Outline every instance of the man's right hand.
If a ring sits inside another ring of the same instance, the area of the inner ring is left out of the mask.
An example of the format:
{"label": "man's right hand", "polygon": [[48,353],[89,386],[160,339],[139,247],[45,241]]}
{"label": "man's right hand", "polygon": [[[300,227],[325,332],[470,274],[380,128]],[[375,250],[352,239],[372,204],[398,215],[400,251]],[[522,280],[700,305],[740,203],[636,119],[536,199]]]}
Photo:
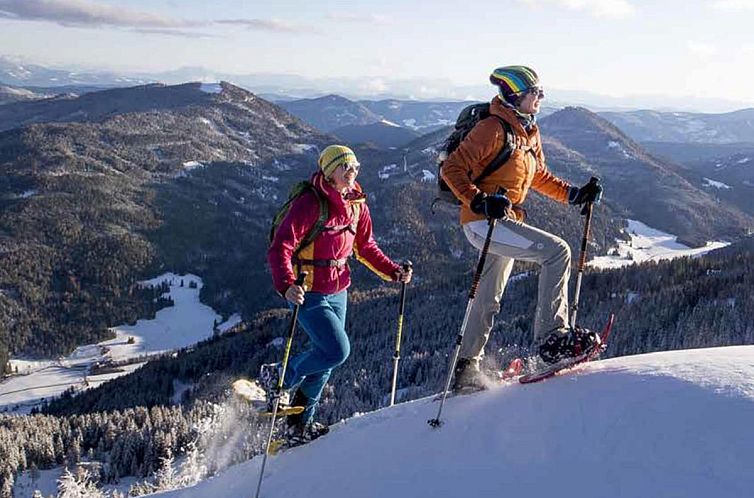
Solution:
{"label": "man's right hand", "polygon": [[471,211],[477,214],[480,214],[492,219],[500,219],[506,217],[511,204],[510,200],[504,195],[499,193],[490,195],[483,193],[478,193],[472,200],[470,204]]}
{"label": "man's right hand", "polygon": [[305,287],[293,284],[286,290],[285,295],[285,299],[295,305],[301,305],[304,303]]}

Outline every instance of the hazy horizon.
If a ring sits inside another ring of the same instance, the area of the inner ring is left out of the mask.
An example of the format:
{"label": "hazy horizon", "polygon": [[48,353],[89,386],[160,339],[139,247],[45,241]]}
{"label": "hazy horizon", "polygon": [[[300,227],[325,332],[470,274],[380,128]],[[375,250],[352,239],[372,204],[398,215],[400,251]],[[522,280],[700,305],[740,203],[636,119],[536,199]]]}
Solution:
{"label": "hazy horizon", "polygon": [[339,93],[338,80],[348,85],[354,95],[400,94],[420,99],[478,99],[490,95],[487,79],[493,67],[523,63],[536,69],[545,88],[563,94],[585,93],[606,97],[607,106],[646,101],[656,108],[684,108],[720,112],[754,105],[749,83],[754,77],[754,45],[749,30],[754,21],[754,0],[667,0],[658,4],[639,0],[481,0],[462,10],[451,0],[424,1],[366,0],[357,3],[239,2],[224,0],[212,2],[165,0],[0,0],[0,41],[2,55],[45,66],[92,71],[104,70],[120,74],[154,74],[193,68],[224,75],[288,76],[319,85],[315,91]]}

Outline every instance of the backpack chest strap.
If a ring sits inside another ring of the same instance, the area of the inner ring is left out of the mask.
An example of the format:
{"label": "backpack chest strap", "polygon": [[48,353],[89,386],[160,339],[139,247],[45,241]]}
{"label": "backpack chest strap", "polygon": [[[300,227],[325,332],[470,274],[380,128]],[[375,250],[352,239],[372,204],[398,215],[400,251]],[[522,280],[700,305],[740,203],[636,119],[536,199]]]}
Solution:
{"label": "backpack chest strap", "polygon": [[295,256],[292,258],[292,262],[297,265],[303,266],[304,265],[326,268],[342,268],[348,264],[348,257],[344,258],[336,259],[301,259]]}

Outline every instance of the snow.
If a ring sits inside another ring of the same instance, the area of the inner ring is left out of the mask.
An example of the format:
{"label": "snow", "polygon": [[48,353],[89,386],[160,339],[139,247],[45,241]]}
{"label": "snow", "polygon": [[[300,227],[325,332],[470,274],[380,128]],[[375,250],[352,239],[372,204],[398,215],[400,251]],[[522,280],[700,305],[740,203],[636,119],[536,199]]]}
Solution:
{"label": "snow", "polygon": [[713,187],[719,189],[731,189],[732,187],[724,183],[717,181],[704,177],[703,178],[703,186],[706,187]]}
{"label": "snow", "polygon": [[400,125],[388,120],[384,119],[383,119],[379,122],[381,123],[389,126],[392,127],[400,128],[401,127]]}
{"label": "snow", "polygon": [[[9,377],[0,383],[0,410],[4,408],[16,413],[27,413],[43,399],[57,396],[70,387],[81,389],[92,387],[138,369],[150,357],[193,345],[212,336],[214,323],[222,320],[221,316],[199,301],[199,293],[203,285],[201,278],[192,274],[180,275],[166,273],[155,278],[139,283],[145,286],[156,286],[165,281],[170,283],[169,295],[176,305],[159,310],[153,320],[139,320],[133,325],[121,325],[111,328],[115,335],[115,339],[78,347],[67,357],[51,360],[11,359],[11,368],[18,367],[19,375]],[[91,375],[90,370],[95,364],[109,361],[129,363],[118,367],[116,371]],[[223,332],[240,322],[240,315],[233,315],[225,322],[218,325],[218,330]],[[190,282],[196,283],[195,289],[189,286]]]}
{"label": "snow", "polygon": [[203,83],[200,85],[200,89],[202,92],[214,94],[221,93],[222,91],[222,87],[220,83]]}
{"label": "snow", "polygon": [[306,152],[312,150],[316,151],[319,148],[314,144],[295,143],[297,144],[293,144],[292,148],[292,152],[299,154],[305,153]]}
{"label": "snow", "polygon": [[[754,345],[647,354],[594,362],[540,384],[494,386],[485,392],[448,399],[444,407],[442,428],[432,430],[425,421],[436,416],[438,404],[426,398],[354,417],[333,426],[330,433],[318,440],[268,459],[262,491],[264,498],[379,498],[528,496],[532,497],[639,498],[665,496],[691,498],[717,496],[742,498],[752,496],[754,450],[751,423],[754,418]],[[244,497],[255,489],[262,460],[261,455],[190,487],[159,494],[163,498]]]}
{"label": "snow", "polygon": [[228,331],[237,325],[241,323],[242,319],[240,314],[237,313],[232,315],[224,322],[217,327],[218,332],[222,334]]}
{"label": "snow", "polygon": [[626,151],[622,145],[618,142],[614,141],[609,141],[608,144],[608,148],[612,149],[616,149],[622,153],[625,158],[631,158],[633,157],[630,153]]}
{"label": "snow", "polygon": [[416,119],[412,118],[408,119],[405,119],[402,121],[404,125],[405,126],[409,128],[414,130],[418,130],[419,128],[416,124]]}
{"label": "snow", "polygon": [[273,346],[271,347],[281,348],[284,346],[285,342],[283,338],[279,337],[274,339],[267,344],[268,347]]}
{"label": "snow", "polygon": [[[14,484],[13,493],[13,498],[32,498],[35,490],[39,490],[44,497],[54,496],[58,496],[58,480],[64,472],[65,466],[61,466],[50,469],[42,470],[38,470],[38,475],[33,479],[31,471],[26,471],[19,474]],[[117,490],[124,495],[127,495],[130,486],[137,482],[140,479],[133,477],[120,477],[118,484],[107,484],[99,488],[105,492],[110,492]],[[88,467],[85,463],[83,466]]]}
{"label": "snow", "polygon": [[423,175],[420,181],[423,182],[434,182],[436,177],[435,178],[435,174],[428,170],[424,169],[423,168],[422,173]]}
{"label": "snow", "polygon": [[627,243],[623,241],[618,241],[617,255],[598,256],[588,263],[590,266],[603,269],[616,268],[649,261],[668,260],[686,256],[698,256],[726,246],[730,243],[721,241],[709,242],[703,247],[697,248],[690,248],[678,242],[676,236],[650,227],[641,222],[634,220],[628,220],[628,231],[631,241]]}
{"label": "snow", "polygon": [[390,164],[382,167],[378,172],[378,178],[384,180],[389,178],[392,172],[394,172],[397,170],[398,166],[397,164]]}

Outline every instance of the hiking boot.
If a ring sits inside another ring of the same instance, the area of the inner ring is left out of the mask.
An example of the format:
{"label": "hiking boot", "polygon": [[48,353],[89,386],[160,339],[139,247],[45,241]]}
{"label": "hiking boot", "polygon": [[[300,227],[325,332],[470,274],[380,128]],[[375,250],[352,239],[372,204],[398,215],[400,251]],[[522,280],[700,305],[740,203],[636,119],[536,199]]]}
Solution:
{"label": "hiking boot", "polygon": [[268,411],[272,412],[275,399],[279,397],[279,406],[289,406],[289,395],[288,391],[284,390],[278,393],[278,385],[280,380],[280,376],[282,372],[282,362],[275,363],[263,364],[260,368],[259,381],[259,385],[264,389],[266,397]]}
{"label": "hiking boot", "polygon": [[454,369],[454,382],[451,389],[455,392],[482,390],[486,389],[486,378],[480,369],[477,361],[464,358],[459,358]]}
{"label": "hiking boot", "polygon": [[329,431],[329,427],[319,422],[313,422],[306,424],[295,424],[289,426],[284,435],[287,447],[293,447],[302,445],[314,440],[328,433]]}
{"label": "hiking boot", "polygon": [[[302,393],[300,389],[297,389],[293,397],[290,402],[291,407],[301,406],[305,408],[309,406],[309,398]],[[304,425],[304,412],[299,414],[290,415],[286,418],[287,426],[290,427],[296,425]]]}
{"label": "hiking boot", "polygon": [[554,364],[564,359],[578,357],[588,354],[601,345],[600,339],[597,333],[584,328],[576,327],[574,328],[564,328],[553,331],[542,343],[539,347],[539,356],[546,364]]}

